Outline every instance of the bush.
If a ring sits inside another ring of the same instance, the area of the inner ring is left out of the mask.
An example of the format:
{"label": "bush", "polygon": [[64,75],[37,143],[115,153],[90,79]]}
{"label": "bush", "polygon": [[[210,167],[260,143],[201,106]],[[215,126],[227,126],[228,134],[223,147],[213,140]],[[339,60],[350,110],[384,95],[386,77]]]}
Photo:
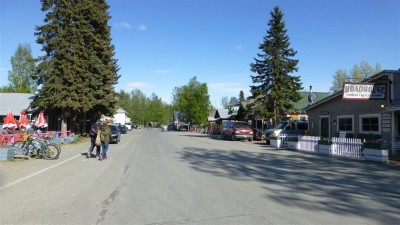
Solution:
{"label": "bush", "polygon": [[382,141],[371,141],[369,142],[364,142],[363,144],[364,148],[377,149],[385,150],[390,148],[389,144],[385,143]]}
{"label": "bush", "polygon": [[332,140],[331,140],[327,138],[321,138],[318,142],[318,144],[329,145],[333,144],[332,143]]}

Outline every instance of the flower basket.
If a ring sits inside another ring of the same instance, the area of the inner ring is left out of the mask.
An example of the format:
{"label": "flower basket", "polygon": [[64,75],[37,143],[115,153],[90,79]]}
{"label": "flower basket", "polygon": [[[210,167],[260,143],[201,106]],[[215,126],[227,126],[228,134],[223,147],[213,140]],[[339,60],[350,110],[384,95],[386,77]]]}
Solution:
{"label": "flower basket", "polygon": [[374,142],[365,142],[363,145],[364,148],[363,153],[365,160],[369,161],[385,163],[388,163],[388,152],[389,146],[388,144],[381,141],[376,141]]}
{"label": "flower basket", "polygon": [[290,149],[294,149],[294,150],[298,149],[298,137],[296,136],[289,136],[287,139],[287,147]]}
{"label": "flower basket", "polygon": [[11,148],[6,148],[0,147],[0,161],[5,161],[14,159],[15,149]]}
{"label": "flower basket", "polygon": [[320,139],[318,142],[318,151],[317,153],[321,155],[327,155],[327,156],[331,155],[331,151],[332,149],[331,144],[332,146],[332,140],[324,138],[325,139]]}
{"label": "flower basket", "polygon": [[277,136],[270,136],[270,144],[271,146],[276,148],[280,148],[282,144],[282,140],[281,137]]}

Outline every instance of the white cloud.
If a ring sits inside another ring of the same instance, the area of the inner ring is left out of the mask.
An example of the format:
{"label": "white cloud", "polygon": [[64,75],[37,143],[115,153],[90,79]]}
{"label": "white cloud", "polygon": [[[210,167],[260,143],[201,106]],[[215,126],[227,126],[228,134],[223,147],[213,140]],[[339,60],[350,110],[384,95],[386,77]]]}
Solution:
{"label": "white cloud", "polygon": [[238,44],[239,45],[234,46],[234,50],[243,50],[244,49],[242,45]]}
{"label": "white cloud", "polygon": [[141,23],[138,27],[138,28],[140,31],[144,31],[148,29],[147,28],[146,25],[142,24]]}
{"label": "white cloud", "polygon": [[160,69],[162,70],[157,70],[153,71],[153,73],[160,74],[165,74],[173,72],[170,70],[166,70]]}
{"label": "white cloud", "polygon": [[130,82],[132,83],[127,83],[126,86],[127,88],[132,89],[142,88],[147,89],[152,87],[151,85],[146,83],[140,82]]}
{"label": "white cloud", "polygon": [[114,26],[115,27],[118,29],[130,29],[132,27],[129,23],[125,22],[121,22],[123,23],[115,23]]}

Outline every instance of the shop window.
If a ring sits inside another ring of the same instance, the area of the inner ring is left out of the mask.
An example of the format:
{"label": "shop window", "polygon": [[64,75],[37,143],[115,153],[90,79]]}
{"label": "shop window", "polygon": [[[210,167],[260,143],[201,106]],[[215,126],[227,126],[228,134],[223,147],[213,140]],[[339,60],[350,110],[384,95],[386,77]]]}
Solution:
{"label": "shop window", "polygon": [[353,133],[353,117],[338,117],[338,130],[340,131],[344,131],[348,132]]}
{"label": "shop window", "polygon": [[360,115],[360,131],[363,133],[380,133],[380,116],[378,115]]}

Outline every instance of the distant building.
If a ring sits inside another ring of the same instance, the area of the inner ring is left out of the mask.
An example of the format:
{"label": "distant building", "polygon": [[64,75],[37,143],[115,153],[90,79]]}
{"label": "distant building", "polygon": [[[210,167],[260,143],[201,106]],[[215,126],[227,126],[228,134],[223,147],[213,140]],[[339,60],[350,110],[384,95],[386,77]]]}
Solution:
{"label": "distant building", "polygon": [[[118,124],[125,125],[126,121],[127,123],[128,116],[126,112],[126,111],[121,108],[118,108],[117,112],[113,117],[112,119],[115,124]],[[130,119],[129,120],[130,122]]]}

